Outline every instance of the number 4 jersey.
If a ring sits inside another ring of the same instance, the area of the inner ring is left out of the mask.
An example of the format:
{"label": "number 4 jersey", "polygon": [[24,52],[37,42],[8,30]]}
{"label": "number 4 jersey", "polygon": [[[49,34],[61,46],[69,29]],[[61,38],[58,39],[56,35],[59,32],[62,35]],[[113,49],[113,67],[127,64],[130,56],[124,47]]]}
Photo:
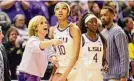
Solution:
{"label": "number 4 jersey", "polygon": [[87,36],[87,34],[82,34],[83,39],[82,43],[83,42],[82,52],[84,55],[84,66],[88,69],[102,69],[102,64],[103,50],[103,45],[100,37],[97,33],[98,39],[95,41],[91,41]]}

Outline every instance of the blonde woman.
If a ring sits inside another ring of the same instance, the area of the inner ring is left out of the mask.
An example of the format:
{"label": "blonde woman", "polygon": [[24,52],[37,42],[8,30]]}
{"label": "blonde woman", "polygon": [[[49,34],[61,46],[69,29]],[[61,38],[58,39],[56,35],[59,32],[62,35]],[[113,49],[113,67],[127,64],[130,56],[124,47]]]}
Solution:
{"label": "blonde woman", "polygon": [[[21,62],[17,69],[18,73],[18,81],[40,81],[41,79],[41,77],[43,77],[47,67],[48,63],[48,59],[52,57],[56,57],[54,56],[54,52],[50,50],[52,45],[58,45],[62,44],[62,41],[58,40],[51,40],[45,41],[44,37],[45,37],[48,32],[48,23],[45,17],[43,16],[36,16],[30,20],[28,27],[28,33],[30,38],[29,39],[26,45],[23,55]],[[52,60],[54,60],[53,58]]]}

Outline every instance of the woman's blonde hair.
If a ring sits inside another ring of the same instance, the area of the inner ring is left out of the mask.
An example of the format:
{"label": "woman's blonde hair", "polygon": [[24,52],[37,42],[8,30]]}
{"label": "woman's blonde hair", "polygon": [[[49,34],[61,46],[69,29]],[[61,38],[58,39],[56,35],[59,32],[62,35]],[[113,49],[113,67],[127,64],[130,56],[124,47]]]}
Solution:
{"label": "woman's blonde hair", "polygon": [[37,29],[36,31],[37,27],[37,26],[42,19],[46,20],[47,19],[43,16],[40,15],[33,17],[30,21],[28,25],[28,34],[30,37],[33,36],[37,36]]}

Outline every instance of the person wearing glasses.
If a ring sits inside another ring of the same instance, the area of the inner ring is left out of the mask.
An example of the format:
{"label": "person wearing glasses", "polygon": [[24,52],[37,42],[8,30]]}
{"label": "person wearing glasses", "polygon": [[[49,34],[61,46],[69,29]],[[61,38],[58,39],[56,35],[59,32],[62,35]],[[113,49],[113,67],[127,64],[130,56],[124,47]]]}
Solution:
{"label": "person wearing glasses", "polygon": [[48,23],[45,17],[38,15],[40,16],[36,16],[31,19],[28,26],[28,30],[29,38],[25,48],[21,62],[17,69],[18,81],[40,81],[41,79],[41,77],[43,77],[47,67],[49,59],[52,63],[57,63],[55,55],[55,51],[53,51],[52,46],[55,45],[59,45],[63,43],[61,42],[63,41],[54,39],[50,40],[47,40],[46,42],[45,37],[47,33],[48,35]]}

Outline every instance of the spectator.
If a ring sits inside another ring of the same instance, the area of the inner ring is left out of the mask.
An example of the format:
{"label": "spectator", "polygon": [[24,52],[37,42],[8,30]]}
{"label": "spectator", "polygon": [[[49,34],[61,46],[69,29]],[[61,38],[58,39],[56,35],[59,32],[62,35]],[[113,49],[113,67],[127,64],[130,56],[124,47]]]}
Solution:
{"label": "spectator", "polygon": [[14,25],[17,29],[17,32],[18,30],[20,37],[20,41],[21,39],[20,43],[23,43],[25,47],[25,44],[28,38],[28,32],[27,27],[25,23],[25,16],[21,14],[17,14],[14,19]]}
{"label": "spectator", "polygon": [[95,2],[94,1],[91,7],[91,11],[96,17],[100,18],[100,9],[99,5]]}
{"label": "spectator", "polygon": [[88,6],[88,11],[91,12],[91,8],[93,5],[94,1],[89,1],[87,2]]}
{"label": "spectator", "polygon": [[24,11],[25,9],[25,12],[27,11],[29,7],[29,3],[25,0],[18,1],[14,0],[7,0],[9,1],[5,0],[2,0],[1,4],[0,2],[1,9],[2,7],[2,11],[6,12],[10,18],[11,22],[13,22],[14,17],[18,14],[23,14],[24,15],[25,14]]}
{"label": "spectator", "polygon": [[124,9],[122,13],[123,15],[123,17],[127,17],[128,16],[132,18],[134,21],[134,1],[128,0],[128,4],[126,9]]}
{"label": "spectator", "polygon": [[88,12],[89,11],[88,6],[89,8],[88,3],[87,1],[80,1],[79,4],[81,6],[82,10],[82,14],[84,14]]}
{"label": "spectator", "polygon": [[133,21],[131,17],[125,17],[123,21],[124,25],[124,30],[128,38],[128,42],[130,43],[131,41],[131,37],[132,39],[131,35],[131,31],[133,28]]}
{"label": "spectator", "polygon": [[0,26],[0,81],[11,81],[11,79],[9,71],[9,66],[8,59],[5,48],[4,47],[2,44],[2,40],[4,36],[2,33],[2,30]]}
{"label": "spectator", "polygon": [[54,13],[54,9],[55,5],[60,1],[57,0],[54,0],[46,2],[48,4],[48,8],[49,18],[50,26],[55,26],[57,23],[58,22],[56,17]]}
{"label": "spectator", "polygon": [[102,32],[103,36],[105,37],[107,41],[106,58],[108,63],[109,69],[107,73],[104,73],[104,79],[108,79],[108,81],[127,81],[128,73],[129,61],[128,50],[127,46],[128,47],[127,37],[125,33],[122,29],[122,28],[118,26],[118,25],[113,22],[114,18],[114,10],[110,7],[104,6],[106,7],[103,7],[100,13],[102,23],[105,28]]}
{"label": "spectator", "polygon": [[28,14],[26,11],[26,18],[28,18],[28,21],[35,16],[40,15],[44,16],[44,18],[45,16],[48,21],[49,19],[48,9],[46,4],[45,1],[39,0],[35,0],[33,1],[29,1],[27,2],[31,5],[30,6],[28,10]]}
{"label": "spectator", "polygon": [[114,11],[114,21],[115,23],[118,22],[119,18],[119,11],[118,6],[118,2],[113,2],[111,0],[108,4],[108,6],[112,7]]}
{"label": "spectator", "polygon": [[68,19],[69,21],[74,23],[78,25],[80,20],[81,20],[82,16],[81,11],[82,13],[82,10],[78,3],[74,2],[73,1],[70,5],[70,11],[71,9],[70,15]]}
{"label": "spectator", "polygon": [[5,35],[7,31],[10,27],[11,23],[10,19],[6,13],[4,12],[0,12],[0,25],[2,28],[3,34]]}
{"label": "spectator", "polygon": [[9,61],[9,65],[11,72],[11,79],[17,79],[16,70],[16,69],[19,64],[20,63],[23,51],[22,45],[18,43],[20,42],[19,41],[18,38],[19,34],[17,30],[14,26],[11,26],[9,30],[8,29],[6,36],[7,40],[8,41],[3,44],[4,45],[7,52],[8,57]]}
{"label": "spectator", "polygon": [[123,29],[124,26],[122,22],[123,18],[124,20],[123,13],[123,12],[126,8],[127,10],[127,1],[119,1],[119,10],[118,14],[119,12],[118,19],[119,17],[118,21],[118,25],[122,27]]}
{"label": "spectator", "polygon": [[128,46],[129,52],[129,56],[130,60],[134,60],[134,28],[131,32],[132,37],[131,40],[131,41]]}

